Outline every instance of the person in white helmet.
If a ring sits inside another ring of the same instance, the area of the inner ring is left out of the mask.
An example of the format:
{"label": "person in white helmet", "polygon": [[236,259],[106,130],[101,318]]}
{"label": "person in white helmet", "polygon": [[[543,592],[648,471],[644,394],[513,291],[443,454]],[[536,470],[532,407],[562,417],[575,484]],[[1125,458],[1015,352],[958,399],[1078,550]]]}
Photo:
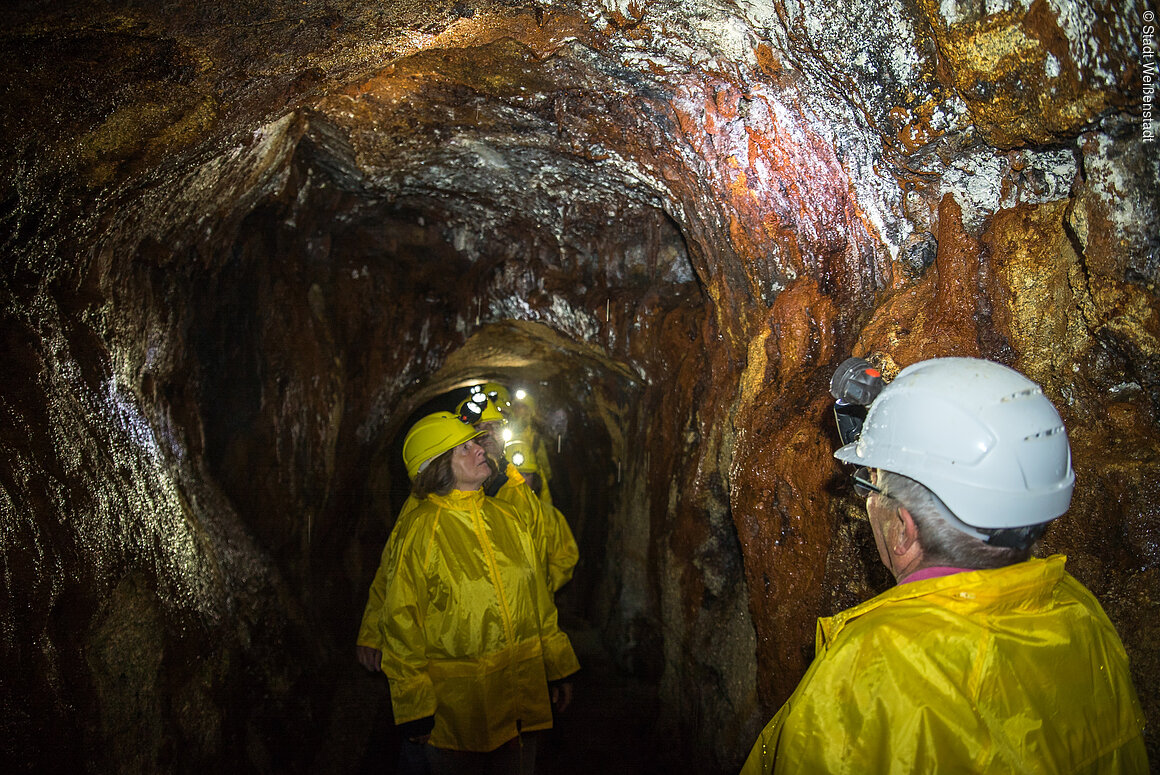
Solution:
{"label": "person in white helmet", "polygon": [[1143,718],[1121,641],[1095,597],[1064,569],[1065,557],[1031,558],[1031,547],[1049,522],[1068,511],[1074,480],[1067,435],[1057,411],[1035,383],[1006,366],[980,359],[947,358],[922,361],[903,370],[872,402],[857,440],[840,448],[834,457],[857,466],[855,485],[864,496],[878,553],[898,585],[873,599],[817,623],[816,657],[795,691],[762,732],[743,767],[742,773],[1146,773],[1148,765],[1142,734]]}

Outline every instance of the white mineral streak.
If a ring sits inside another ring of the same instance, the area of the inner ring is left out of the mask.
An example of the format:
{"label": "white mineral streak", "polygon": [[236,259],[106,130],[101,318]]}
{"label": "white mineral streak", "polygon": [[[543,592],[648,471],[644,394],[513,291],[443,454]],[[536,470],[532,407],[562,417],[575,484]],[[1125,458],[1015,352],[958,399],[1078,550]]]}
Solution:
{"label": "white mineral streak", "polygon": [[[914,29],[911,11],[899,1],[810,6],[791,0],[779,6],[762,0],[732,3],[701,0],[674,6],[627,0],[599,0],[586,5],[593,17],[618,12],[627,18],[644,18],[655,30],[681,30],[681,34],[618,40],[624,65],[660,67],[675,78],[686,73],[685,86],[676,90],[675,108],[697,117],[709,96],[687,84],[700,82],[694,71],[708,56],[754,67],[753,53],[760,42],[772,46],[775,57],[790,65],[808,69],[808,78],[773,89],[760,82],[750,84],[750,110],[744,118],[719,128],[710,152],[722,158],[732,156],[757,179],[753,181],[772,193],[781,172],[760,159],[750,159],[747,131],[787,134],[799,149],[806,130],[833,148],[861,212],[893,259],[915,227],[904,212],[901,190],[883,154],[879,134],[867,126],[859,110],[897,103],[897,95],[923,92],[923,55],[917,44],[929,33]],[[977,230],[995,211],[1018,204],[1051,201],[1068,196],[1077,167],[1069,150],[1024,154],[1022,172],[1013,172],[1005,155],[984,148],[960,155],[948,166],[941,154],[923,153],[907,165],[937,181],[938,195],[953,194],[963,207],[965,226]],[[1090,0],[1048,0],[1078,66],[1111,83],[1095,33],[1099,18]],[[1026,13],[1029,0],[941,0],[939,10],[948,28],[1003,13]],[[1018,25],[1001,25],[992,32],[983,49],[999,59],[1041,46]],[[931,109],[929,128],[935,132],[952,133],[965,129],[970,119],[965,103],[955,95]],[[827,161],[802,154],[793,160],[803,177],[831,175]],[[813,50],[828,52],[826,61],[819,60],[788,41],[805,36]],[[1047,76],[1059,76],[1064,64],[1051,54],[1044,62]],[[1130,220],[1133,208],[1111,208],[1119,220]],[[836,82],[850,85],[848,94],[833,88]],[[618,166],[630,169],[640,165],[618,160]],[[1109,163],[1110,175],[1119,168]]]}
{"label": "white mineral streak", "polygon": [[1123,196],[1123,192],[1135,190],[1140,185],[1130,174],[1155,181],[1160,180],[1160,162],[1154,154],[1142,164],[1130,165],[1119,152],[1123,150],[1122,141],[1101,133],[1095,135],[1084,147],[1084,164],[1087,190],[1100,201],[1123,244],[1142,246],[1155,239],[1155,225],[1160,218],[1158,203],[1155,198]]}
{"label": "white mineral streak", "polygon": [[1116,84],[1115,74],[1109,71],[1108,55],[1100,46],[1095,28],[1101,17],[1089,0],[1048,0],[1059,27],[1068,41],[1068,47],[1071,57],[1081,72],[1090,71],[1101,81],[1103,86],[1112,87]]}
{"label": "white mineral streak", "polygon": [[979,2],[975,0],[940,0],[939,10],[941,16],[948,26],[973,22],[986,17],[1012,10],[1019,10],[1026,11],[1031,1],[1015,0],[983,0]]}
{"label": "white mineral streak", "polygon": [[1009,208],[1019,204],[1038,204],[1068,198],[1077,169],[1074,153],[1069,150],[1054,150],[1039,152],[1024,152],[1021,157],[1024,166],[1020,173],[1014,172],[1007,155],[988,149],[980,149],[963,155],[942,175],[940,195],[953,194],[963,210],[963,225],[969,230],[977,230],[983,226],[985,219],[999,210]]}
{"label": "white mineral streak", "polygon": [[[789,133],[795,146],[804,150],[806,130],[833,148],[865,219],[893,259],[913,227],[904,217],[898,184],[881,163],[881,141],[852,107],[852,99],[865,104],[883,96],[889,84],[904,90],[921,76],[922,59],[912,42],[917,35],[901,2],[880,3],[856,13],[848,7],[818,7],[811,10],[791,1],[785,4],[785,22],[799,35],[806,34],[816,49],[835,52],[824,66],[836,68],[832,75],[837,82],[868,84],[872,94],[838,93],[828,84],[804,83],[801,88],[784,88],[778,92],[760,83],[753,83],[749,117],[724,128],[718,142],[727,137],[729,145],[716,147],[717,154],[734,156],[760,176],[762,186],[775,187],[777,171],[749,156],[748,129]],[[689,44],[754,67],[753,54],[759,42],[770,44],[778,58],[792,62],[802,54],[786,55],[785,29],[773,2],[753,2],[728,5],[702,1],[691,14],[686,7],[684,17],[696,19]],[[803,152],[796,160],[803,178],[832,179],[831,159],[819,159]],[[966,111],[960,104],[936,110],[935,120],[941,130],[955,128]],[[704,94],[683,93],[676,102],[677,108],[698,116]],[[655,51],[630,50],[635,61],[657,56]],[[629,4],[603,3],[604,7],[625,13]],[[644,14],[655,24],[654,6],[647,6]],[[865,20],[872,17],[875,21],[868,31]],[[761,102],[773,106],[767,111],[758,107]],[[678,62],[669,62],[668,70],[679,68]],[[665,23],[683,24],[665,17]],[[626,44],[644,48],[645,43]]]}
{"label": "white mineral streak", "polygon": [[133,228],[163,243],[174,242],[170,245],[176,252],[182,245],[171,240],[168,235],[155,232],[157,228],[170,228],[175,224],[196,223],[205,217],[204,207],[206,202],[228,203],[239,212],[248,212],[271,193],[281,190],[289,176],[291,166],[287,161],[296,147],[295,114],[287,114],[240,138],[237,143],[190,172],[171,186],[160,187],[146,195],[139,222],[125,223],[124,228]]}
{"label": "white mineral streak", "polygon": [[478,158],[482,165],[491,167],[498,171],[505,171],[509,169],[509,164],[501,152],[493,145],[468,137],[461,137],[453,140],[452,145],[459,145]]}

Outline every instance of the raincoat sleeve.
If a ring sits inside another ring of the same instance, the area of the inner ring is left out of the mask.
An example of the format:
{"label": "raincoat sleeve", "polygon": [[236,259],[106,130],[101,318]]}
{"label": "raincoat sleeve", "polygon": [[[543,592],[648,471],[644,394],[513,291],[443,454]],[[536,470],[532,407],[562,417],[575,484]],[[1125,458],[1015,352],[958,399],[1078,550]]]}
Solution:
{"label": "raincoat sleeve", "polygon": [[887,772],[892,770],[896,734],[917,734],[911,729],[900,730],[890,723],[894,700],[912,691],[921,691],[919,680],[909,686],[898,686],[891,669],[883,670],[877,649],[889,649],[892,644],[880,642],[871,636],[868,640],[826,653],[825,658],[813,662],[794,693],[762,731],[741,771],[743,775],[808,772],[829,773]]}
{"label": "raincoat sleeve", "polygon": [[[356,643],[358,645],[373,648],[381,652],[383,648],[379,627],[387,583],[386,567],[388,542],[384,547],[377,570],[368,594],[368,600],[364,610]],[[413,496],[409,495],[396,520],[396,525],[418,505],[419,501]]]}
{"label": "raincoat sleeve", "polygon": [[549,682],[568,677],[579,670],[580,666],[569,639],[558,627],[558,614],[552,595],[544,584],[536,584],[540,597],[538,604],[541,615],[540,627],[541,633],[541,644],[547,678]]}
{"label": "raincoat sleeve", "polygon": [[785,704],[762,731],[752,749],[741,770],[739,775],[766,775],[772,773],[782,726],[789,706]]}
{"label": "raincoat sleeve", "polygon": [[536,457],[541,481],[541,493],[539,497],[543,503],[545,508],[550,508],[553,504],[549,483],[552,476],[550,463],[547,452],[547,448],[542,438],[537,435],[533,443],[533,451]]}
{"label": "raincoat sleeve", "polygon": [[[579,671],[580,666],[567,635],[560,630],[553,592],[548,585],[548,574],[545,567],[545,545],[543,535],[543,515],[538,506],[538,500],[525,483],[515,488],[515,492],[508,492],[506,499],[502,488],[496,499],[501,508],[510,515],[514,513],[513,521],[519,525],[531,555],[530,560],[536,568],[531,589],[535,610],[538,616],[541,645],[548,681],[555,681]],[[526,516],[532,513],[537,522],[529,524]]]}
{"label": "raincoat sleeve", "polygon": [[572,577],[574,569],[579,559],[579,551],[576,541],[564,515],[550,503],[543,506],[548,563],[549,587],[554,592],[564,586]]}
{"label": "raincoat sleeve", "polygon": [[[507,471],[508,479],[496,494],[495,499],[507,505],[516,514],[517,518],[531,537],[536,556],[547,571],[548,565],[548,545],[543,511],[538,499],[527,482],[514,465],[509,463]],[[546,575],[545,581],[551,583]]]}
{"label": "raincoat sleeve", "polygon": [[544,503],[537,497],[521,474],[509,463],[508,480],[496,495],[498,499],[514,507],[524,521],[531,534],[545,565],[549,590],[554,593],[570,580],[579,558],[578,546],[563,514],[549,503]]}
{"label": "raincoat sleeve", "polygon": [[364,610],[356,643],[360,646],[365,646],[382,651],[382,641],[379,632],[379,623],[385,598],[385,592],[387,585],[386,562],[387,546],[385,546],[382,555],[368,594],[368,600]]}
{"label": "raincoat sleeve", "polygon": [[426,579],[427,549],[437,521],[437,515],[424,520],[402,520],[388,543],[385,566],[386,583],[379,627],[383,644],[382,670],[390,681],[392,704],[396,725],[435,714],[436,698],[428,668],[427,641],[424,623],[427,593]]}
{"label": "raincoat sleeve", "polygon": [[541,644],[546,672],[548,681],[555,681],[566,677],[578,671],[580,666],[569,639],[560,629],[558,623],[558,613],[552,592],[544,581],[544,574],[540,573],[538,582],[533,585],[536,598],[536,609],[539,613],[540,621]]}

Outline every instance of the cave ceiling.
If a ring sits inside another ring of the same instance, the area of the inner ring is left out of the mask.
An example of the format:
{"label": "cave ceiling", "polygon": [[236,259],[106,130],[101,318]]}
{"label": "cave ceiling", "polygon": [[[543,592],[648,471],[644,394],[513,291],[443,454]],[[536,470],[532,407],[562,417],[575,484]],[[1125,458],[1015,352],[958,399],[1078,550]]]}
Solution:
{"label": "cave ceiling", "polygon": [[[1044,539],[1098,595],[1122,633],[1141,686],[1160,677],[1160,422],[1160,162],[1142,106],[1156,77],[1146,2],[1110,0],[750,0],[395,0],[16,2],[1,9],[0,283],[7,368],[0,380],[5,579],[2,693],[10,754],[51,771],[100,749],[99,771],[160,771],[176,745],[199,751],[188,767],[244,757],[256,771],[317,771],[302,762],[351,763],[308,722],[321,716],[348,733],[326,687],[405,487],[387,462],[409,417],[479,380],[537,383],[553,417],[586,560],[575,597],[619,662],[659,685],[699,771],[729,771],[806,667],[815,618],[866,598],[885,584],[832,454],[827,378],[849,353],[872,358],[888,376],[919,358],[962,354],[1000,359],[1040,381],[1067,421],[1080,483],[1074,509]],[[66,737],[79,707],[83,732],[56,753],[43,753],[38,739]],[[288,642],[306,654],[298,665],[266,667]],[[254,739],[294,738],[282,755],[255,748]],[[1154,730],[1160,699],[1141,693]],[[276,697],[267,710],[244,698]]]}

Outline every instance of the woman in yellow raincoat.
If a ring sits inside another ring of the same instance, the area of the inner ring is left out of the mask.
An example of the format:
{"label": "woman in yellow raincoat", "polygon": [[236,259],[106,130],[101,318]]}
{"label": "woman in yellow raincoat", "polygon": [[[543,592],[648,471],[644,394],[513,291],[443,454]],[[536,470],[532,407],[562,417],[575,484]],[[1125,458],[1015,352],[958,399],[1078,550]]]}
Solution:
{"label": "woman in yellow raincoat", "polygon": [[546,585],[546,572],[532,536],[508,504],[484,496],[480,486],[492,474],[483,450],[475,440],[481,433],[445,411],[418,421],[405,438],[403,456],[419,505],[401,517],[393,530],[384,553],[386,584],[378,627],[382,651],[381,668],[390,681],[394,718],[412,741],[428,743],[428,758],[435,772],[473,772],[498,767],[499,771],[526,772],[534,758],[534,745],[522,746],[524,734],[552,727],[550,682],[560,682],[580,668],[568,639],[558,628],[556,609]]}
{"label": "woman in yellow raincoat", "polygon": [[[496,408],[492,400],[485,397],[462,402],[457,410],[459,419],[482,433],[477,439],[496,467],[485,487],[498,480],[503,481],[493,496],[513,508],[531,533],[546,567],[549,590],[554,593],[570,580],[579,558],[578,546],[562,514],[552,506],[544,506],[523,475],[526,468],[522,465],[518,467],[506,459],[502,434],[505,418]],[[382,645],[379,625],[387,582],[385,549],[370,588],[357,639],[357,656],[360,663],[371,672],[380,672]],[[422,501],[412,493],[405,501],[398,516],[399,522]]]}

